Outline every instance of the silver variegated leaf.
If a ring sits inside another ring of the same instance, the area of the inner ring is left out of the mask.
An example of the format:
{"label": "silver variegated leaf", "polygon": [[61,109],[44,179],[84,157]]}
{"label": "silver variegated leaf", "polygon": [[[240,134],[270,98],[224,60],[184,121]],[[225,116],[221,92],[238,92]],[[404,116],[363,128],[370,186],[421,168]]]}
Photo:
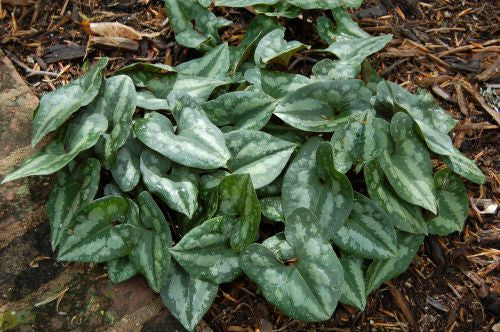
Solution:
{"label": "silver variegated leaf", "polygon": [[218,206],[218,188],[209,188],[211,189],[203,188],[201,184],[198,196],[198,205],[196,210],[191,218],[190,218],[185,215],[180,215],[180,221],[179,225],[181,234],[185,234],[195,227],[212,218],[215,214],[217,210]]}
{"label": "silver variegated leaf", "polygon": [[125,281],[135,276],[139,272],[133,263],[129,259],[128,257],[122,257],[107,262],[107,272],[110,279],[113,283],[120,283]]}
{"label": "silver variegated leaf", "polygon": [[145,90],[137,92],[137,106],[147,110],[169,110],[172,108],[167,99],[157,98],[152,92]]}
{"label": "silver variegated leaf", "polygon": [[357,112],[369,111],[373,108],[370,101],[371,93],[368,89],[364,87],[362,82],[357,80],[338,80],[336,81],[330,81],[314,83],[299,89],[289,94],[280,101],[274,114],[291,126],[302,130],[316,132],[332,132],[340,124],[348,120],[351,115]]}
{"label": "silver variegated leaf", "polygon": [[469,159],[459,151],[455,149],[453,154],[448,156],[443,156],[443,160],[450,169],[457,174],[462,176],[471,181],[478,184],[485,184],[485,176],[479,168],[474,160]]}
{"label": "silver variegated leaf", "polygon": [[185,95],[178,99],[176,106],[173,111],[174,116],[177,122],[177,133],[174,132],[174,127],[168,118],[158,113],[154,112],[146,114],[144,118],[136,120],[134,127],[134,131],[138,139],[152,149],[162,154],[171,160],[188,167],[198,168],[207,170],[214,169],[225,166],[231,155],[228,149],[223,135],[219,128],[212,124],[200,106],[191,98]]}
{"label": "silver variegated leaf", "polygon": [[277,99],[282,98],[292,92],[312,83],[310,79],[305,76],[297,74],[282,72],[272,71],[261,69],[260,72],[260,86],[263,92]]}
{"label": "silver variegated leaf", "polygon": [[97,192],[100,178],[100,164],[98,160],[90,157],[73,172],[65,170],[58,173],[49,198],[47,202],[47,214],[50,222],[51,230],[51,242],[52,248],[54,251],[66,236],[67,229],[73,217],[83,205],[93,200]]}
{"label": "silver variegated leaf", "polygon": [[333,237],[334,243],[344,251],[358,257],[372,259],[384,259],[392,257],[397,253],[397,240],[395,230],[391,220],[384,210],[371,200],[361,194],[354,192],[354,201],[351,213],[344,224]]}
{"label": "silver variegated leaf", "polygon": [[364,260],[361,258],[346,255],[342,255],[340,262],[342,265],[344,273],[344,281],[341,290],[341,295],[340,302],[347,305],[355,307],[361,310],[364,310],[366,305],[366,293],[364,269]]}
{"label": "silver variegated leaf", "polygon": [[194,330],[197,325],[212,304],[216,296],[218,289],[217,285],[194,277],[178,266],[174,265],[171,275],[167,283],[161,290],[160,294],[163,302],[173,316],[177,318],[188,331]]}
{"label": "silver variegated leaf", "polygon": [[434,179],[436,187],[438,204],[438,215],[428,221],[428,228],[430,233],[445,236],[453,232],[462,230],[468,213],[468,197],[466,188],[458,176],[454,174],[448,169],[443,169],[434,174]]}
{"label": "silver variegated leaf", "polygon": [[275,305],[288,316],[303,321],[320,321],[329,319],[335,309],[340,296],[340,290],[343,279],[342,267],[329,242],[323,236],[323,228],[311,212],[303,208],[299,208],[288,218],[285,228],[285,236],[286,240],[294,250],[296,256],[286,265],[279,260],[274,250],[261,244],[252,244],[240,255],[240,265],[249,278],[258,284],[267,300]]}
{"label": "silver variegated leaf", "polygon": [[334,150],[333,159],[335,167],[339,172],[346,173],[351,168],[354,163],[358,168],[363,166],[366,162],[376,158],[382,149],[378,131],[376,125],[374,115],[372,111],[366,111],[358,113],[352,115],[348,121],[342,124],[337,128],[332,136],[331,141]]}
{"label": "silver variegated leaf", "polygon": [[285,174],[283,181],[282,195],[283,212],[286,220],[298,207],[307,208],[315,214],[323,228],[323,234],[330,239],[343,225],[351,211],[353,199],[353,190],[347,177],[336,170],[333,165],[332,145],[327,142],[321,143],[321,138],[313,137],[307,141],[293,160]]}
{"label": "silver variegated leaf", "polygon": [[197,278],[211,282],[215,284],[230,282],[236,278],[241,272],[238,261],[239,257],[239,252],[230,247],[230,239],[234,224],[233,225],[234,218],[221,216],[206,221],[202,224],[194,228],[185,235],[176,246],[170,249],[171,254],[175,259],[188,273]]}
{"label": "silver variegated leaf", "polygon": [[384,48],[387,43],[392,39],[392,34],[385,35],[374,37],[358,38],[354,38],[351,36],[344,38],[339,38],[326,49],[323,51],[332,53],[342,60],[346,60],[355,58],[361,63],[366,57],[379,51]]}
{"label": "silver variegated leaf", "polygon": [[316,20],[316,30],[318,35],[321,39],[321,40],[327,44],[328,44],[332,43],[335,39],[334,25],[333,23],[328,17],[324,16],[319,16]]}
{"label": "silver variegated leaf", "polygon": [[413,127],[414,121],[405,113],[399,112],[392,117],[390,128],[391,135],[394,142],[394,151],[392,154],[389,149],[384,150],[378,157],[378,161],[392,187],[400,197],[408,202],[422,207],[434,213],[437,213],[437,203],[432,175],[432,166],[430,156],[427,149],[417,136]]}
{"label": "silver variegated leaf", "polygon": [[261,215],[260,205],[249,174],[235,174],[224,177],[220,183],[219,188],[219,209],[217,213],[220,216],[230,216],[234,217],[234,227],[231,234],[230,241],[231,248],[235,249],[239,251],[247,247],[257,239]]}
{"label": "silver variegated leaf", "polygon": [[284,38],[284,29],[278,28],[266,34],[259,42],[255,50],[254,57],[255,63],[259,66],[271,63],[277,63],[288,67],[288,63],[293,54],[302,50],[310,48],[311,47],[296,41],[287,42]]}
{"label": "silver variegated leaf", "polygon": [[344,8],[339,7],[332,10],[333,17],[336,23],[336,27],[334,33],[336,36],[340,36],[341,39],[343,35],[351,36],[357,38],[368,38],[372,37],[365,31],[361,28],[359,26],[356,22],[353,21],[348,11]]}
{"label": "silver variegated leaf", "polygon": [[171,263],[169,248],[172,246],[172,239],[170,230],[166,220],[161,210],[148,192],[143,192],[138,195],[138,201],[142,226],[140,232],[141,234],[137,244],[130,254],[130,259],[137,268],[145,277],[151,289],[157,292],[165,285],[168,279]]}
{"label": "silver variegated leaf", "polygon": [[[64,241],[60,245],[58,259],[65,261],[92,262],[97,263],[111,260],[125,256],[131,251],[135,244],[132,239],[135,237],[135,226],[125,223],[130,209],[130,205],[126,199],[116,196],[107,196],[87,204],[75,215],[68,230],[67,236]],[[119,225],[113,225],[117,222],[121,222]]]}
{"label": "silver variegated leaf", "polygon": [[279,2],[274,5],[259,4],[252,6],[257,14],[263,14],[267,16],[276,17],[290,18],[294,18],[298,17],[301,13],[301,9],[298,7],[292,5],[285,2]]}
{"label": "silver variegated leaf", "polygon": [[125,75],[117,75],[105,80],[99,94],[94,101],[89,107],[93,112],[105,115],[108,120],[110,131],[103,136],[98,143],[98,150],[103,152],[102,158],[105,168],[111,168],[116,158],[117,150],[124,145],[130,133],[132,126],[132,117],[135,112],[137,101],[136,93],[134,84],[131,78]]}
{"label": "silver variegated leaf", "polygon": [[120,75],[125,75],[129,76],[137,87],[146,87],[150,81],[175,73],[176,71],[174,67],[160,63],[153,64],[149,63],[135,63],[124,67],[115,72],[115,74]]}
{"label": "silver variegated leaf", "polygon": [[107,127],[107,121],[106,117],[100,114],[82,113],[72,120],[68,128],[66,139],[64,140],[59,139],[51,142],[43,149],[24,161],[23,165],[20,168],[4,177],[2,183],[29,176],[36,175],[44,175],[51,174],[61,169],[77,156],[81,152],[95,145],[100,135],[106,131]]}
{"label": "silver variegated leaf", "polygon": [[172,209],[181,213],[191,218],[196,210],[198,202],[197,201],[199,176],[188,168],[178,165],[171,166],[171,162],[161,155],[150,150],[146,150],[141,154],[140,163],[140,168],[144,182],[149,191],[156,195]]}
{"label": "silver variegated leaf", "polygon": [[37,108],[34,115],[32,131],[32,145],[34,146],[45,136],[59,127],[75,112],[83,106],[90,104],[99,92],[102,80],[103,71],[108,62],[108,58],[103,57],[83,76],[56,90],[43,95]]}
{"label": "silver variegated leaf", "polygon": [[358,75],[361,70],[361,61],[356,58],[349,59],[343,60],[338,60],[324,59],[320,61],[313,66],[312,71],[315,77],[320,80],[329,80],[350,79],[354,78]]}
{"label": "silver variegated leaf", "polygon": [[259,130],[267,124],[276,106],[276,101],[264,93],[257,91],[236,91],[224,94],[213,100],[206,102],[202,106],[210,120],[219,127],[224,126],[224,131],[237,130]]}
{"label": "silver variegated leaf", "polygon": [[223,80],[226,76],[230,67],[230,63],[229,48],[227,43],[223,43],[206,53],[203,57],[185,62],[175,67],[177,71],[187,75]]}
{"label": "silver variegated leaf", "polygon": [[269,220],[273,221],[284,222],[285,220],[281,201],[281,197],[276,196],[274,197],[264,197],[259,200],[261,208],[262,215]]}
{"label": "silver variegated leaf", "polygon": [[284,232],[280,232],[266,239],[262,243],[262,245],[270,249],[275,255],[278,260],[283,263],[292,260],[296,257],[296,253],[294,249],[286,239]]}
{"label": "silver variegated leaf", "polygon": [[436,106],[433,101],[428,99],[427,95],[416,95],[409,92],[400,86],[394,83],[386,81],[380,81],[377,86],[377,103],[383,108],[395,112],[403,111],[409,114],[418,126],[420,135],[423,137],[428,147],[434,152],[443,155],[453,155],[455,150],[451,139],[447,134],[452,126],[457,122],[451,118],[452,117]]}
{"label": "silver variegated leaf", "polygon": [[381,206],[387,213],[391,219],[395,227],[403,231],[415,234],[427,234],[427,224],[423,217],[422,210],[420,207],[409,203],[401,199],[394,190],[386,178],[383,171],[376,160],[372,160],[364,166],[364,176],[368,192],[371,198]]}
{"label": "silver variegated leaf", "polygon": [[398,235],[398,244],[396,256],[385,260],[374,260],[367,269],[365,280],[366,288],[366,294],[369,294],[378,288],[386,281],[394,278],[406,271],[411,263],[424,239],[424,235],[417,235],[399,232]]}
{"label": "silver variegated leaf", "polygon": [[136,152],[131,146],[135,142],[130,142],[118,149],[117,156],[115,161],[111,169],[111,173],[114,180],[120,189],[120,190],[124,192],[128,192],[135,188],[139,182],[140,178],[140,155],[136,154]]}
{"label": "silver variegated leaf", "polygon": [[276,138],[266,133],[260,131],[246,130],[239,130],[224,134],[228,148],[232,156],[227,165],[228,169],[234,174],[250,174],[254,188],[260,188],[270,183],[280,175],[296,147],[296,145],[287,141]]}

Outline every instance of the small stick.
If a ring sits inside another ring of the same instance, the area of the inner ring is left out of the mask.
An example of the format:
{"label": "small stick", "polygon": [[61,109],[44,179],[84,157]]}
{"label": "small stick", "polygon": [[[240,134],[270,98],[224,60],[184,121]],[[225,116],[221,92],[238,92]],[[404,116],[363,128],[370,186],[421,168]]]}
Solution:
{"label": "small stick", "polygon": [[34,70],[30,68],[22,62],[15,56],[10,52],[8,50],[4,50],[11,60],[26,71],[28,73],[27,77],[39,75],[44,76],[57,77],[60,76],[56,73],[45,71],[40,71]]}

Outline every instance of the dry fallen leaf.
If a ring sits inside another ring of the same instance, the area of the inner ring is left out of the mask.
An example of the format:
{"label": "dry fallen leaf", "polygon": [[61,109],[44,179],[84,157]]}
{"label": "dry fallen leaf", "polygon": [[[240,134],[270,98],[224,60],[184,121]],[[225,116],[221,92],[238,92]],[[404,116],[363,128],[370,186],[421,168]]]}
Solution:
{"label": "dry fallen leaf", "polygon": [[118,22],[101,22],[99,23],[89,23],[87,27],[84,23],[84,27],[88,28],[89,33],[107,37],[116,37],[127,38],[133,40],[142,40],[143,34],[134,29],[123,24]]}

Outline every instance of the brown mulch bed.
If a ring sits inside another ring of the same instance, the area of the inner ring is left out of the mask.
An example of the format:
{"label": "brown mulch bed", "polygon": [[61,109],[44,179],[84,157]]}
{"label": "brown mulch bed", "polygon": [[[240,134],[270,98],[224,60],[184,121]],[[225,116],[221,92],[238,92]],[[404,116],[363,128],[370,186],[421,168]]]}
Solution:
{"label": "brown mulch bed", "polygon": [[[455,146],[477,161],[487,178],[487,184],[480,186],[466,181],[471,205],[464,231],[447,237],[429,236],[407,272],[383,286],[370,296],[364,313],[341,304],[330,321],[315,324],[305,324],[285,317],[258,295],[256,286],[243,277],[231,284],[222,285],[217,298],[198,329],[204,331],[350,331],[391,330],[452,331],[500,331],[500,326],[492,327],[500,320],[500,234],[498,213],[491,213],[491,206],[499,203],[500,179],[498,175],[500,108],[500,1],[443,0],[431,1],[397,0],[367,0],[360,10],[352,11],[361,26],[372,34],[394,34],[393,40],[384,50],[370,59],[372,65],[383,78],[397,83],[412,91],[420,87],[431,89],[438,103],[460,122],[451,135]],[[15,64],[32,91],[39,96],[80,75],[84,61],[107,55],[110,59],[109,72],[133,62],[159,62],[174,65],[198,56],[198,52],[180,47],[176,43],[165,16],[162,1],[146,0],[68,0],[52,1],[0,0],[0,47]],[[30,294],[39,291],[50,281],[60,277],[63,269],[72,269],[79,278],[62,296],[57,308],[54,303],[31,310],[30,324],[17,328],[22,331],[59,330],[106,330],[115,320],[93,318],[78,320],[82,311],[100,310],[118,305],[108,298],[101,300],[106,292],[99,288],[105,272],[100,266],[66,266],[53,262],[39,270],[29,267],[13,277],[19,294],[13,296],[13,290],[2,290],[2,294],[10,293],[8,301],[29,305]],[[140,40],[136,51],[92,44],[88,32],[88,23],[117,21],[146,33],[162,32],[157,36]],[[286,38],[299,40],[316,48],[325,48],[314,34],[314,21],[320,12],[309,12],[301,19],[289,20]],[[233,21],[235,25],[223,31],[223,39],[235,45],[242,39],[245,25],[253,15],[247,10],[227,10],[216,8],[217,13]],[[152,306],[154,314],[146,320],[137,318],[143,331],[178,330],[179,326],[168,322],[168,313],[154,311],[153,295],[149,302],[137,304],[138,308]],[[19,238],[29,237],[33,243],[40,242],[39,256],[52,257],[45,223],[18,234]],[[292,58],[289,70],[309,75],[311,66],[321,58],[321,54],[305,51]],[[6,254],[18,240],[12,239],[7,246],[0,246],[0,258]],[[86,286],[95,290],[95,300],[90,304],[85,294]],[[0,309],[10,307],[7,302]]]}

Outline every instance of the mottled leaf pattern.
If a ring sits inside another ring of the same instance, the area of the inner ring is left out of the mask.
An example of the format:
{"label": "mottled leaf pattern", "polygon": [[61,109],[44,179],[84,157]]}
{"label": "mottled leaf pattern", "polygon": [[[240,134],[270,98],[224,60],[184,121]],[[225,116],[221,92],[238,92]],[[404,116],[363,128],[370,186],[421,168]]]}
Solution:
{"label": "mottled leaf pattern", "polygon": [[175,67],[177,71],[187,75],[217,79],[224,79],[229,70],[230,66],[229,48],[227,42],[216,47],[200,58],[185,62]]}
{"label": "mottled leaf pattern", "polygon": [[443,156],[443,160],[450,169],[457,174],[462,176],[471,181],[478,184],[485,184],[485,176],[479,168],[474,160],[471,160],[457,150],[455,149],[453,154],[448,156]]}
{"label": "mottled leaf pattern", "polygon": [[34,115],[32,133],[32,145],[34,146],[45,136],[59,127],[75,112],[82,107],[91,103],[99,92],[102,80],[102,73],[108,62],[108,58],[103,57],[84,75],[80,78],[73,81],[61,88],[43,95],[37,108]]}
{"label": "mottled leaf pattern", "polygon": [[395,142],[394,147],[395,151],[391,154],[388,150],[384,150],[377,159],[388,180],[399,196],[408,202],[422,207],[436,214],[437,205],[434,184],[432,177],[432,167],[429,152],[417,136],[413,128],[413,121],[409,116],[402,112],[398,112],[391,120],[390,130],[392,138]]}
{"label": "mottled leaf pattern", "polygon": [[303,130],[317,132],[331,132],[341,123],[346,121],[352,113],[366,111],[372,109],[370,100],[371,96],[371,92],[363,86],[362,81],[352,80],[337,80],[310,84],[291,93],[281,100],[277,107],[275,114],[282,120],[291,126]]}
{"label": "mottled leaf pattern", "polygon": [[280,261],[274,250],[261,244],[253,244],[244,251],[240,258],[240,264],[247,276],[259,285],[265,297],[287,315],[303,321],[319,321],[328,319],[332,314],[340,297],[340,292],[343,276],[342,267],[331,246],[322,233],[322,227],[311,212],[303,208],[299,208],[287,220],[285,231],[285,238],[296,253],[295,261],[287,265]]}
{"label": "mottled leaf pattern", "polygon": [[353,256],[343,255],[340,259],[344,273],[344,281],[341,290],[341,295],[340,302],[357,308],[363,311],[366,305],[366,295],[364,269],[364,260]]}
{"label": "mottled leaf pattern", "polygon": [[51,242],[52,248],[54,251],[66,236],[67,228],[73,217],[83,205],[93,200],[97,192],[100,178],[100,164],[98,160],[94,158],[89,158],[73,172],[66,170],[59,172],[47,203],[47,214],[50,222],[51,230]]}
{"label": "mottled leaf pattern", "polygon": [[185,95],[179,98],[179,102],[173,112],[174,116],[177,121],[177,135],[174,131],[174,127],[168,118],[158,113],[154,112],[146,114],[144,118],[135,121],[134,131],[140,141],[152,149],[164,155],[168,158],[182,165],[203,169],[214,169],[220,167],[225,166],[230,157],[230,153],[227,149],[223,134],[216,126],[211,123],[206,115],[199,105],[189,97]]}
{"label": "mottled leaf pattern", "polygon": [[250,174],[254,188],[260,188],[270,183],[280,175],[296,146],[295,144],[276,138],[270,135],[259,131],[243,130],[239,130],[225,134],[225,138],[230,152],[232,156],[228,163],[228,169],[234,174]]}
{"label": "mottled leaf pattern", "polygon": [[140,155],[136,154],[136,153],[131,145],[135,143],[129,143],[131,144],[126,144],[119,149],[117,155],[116,159],[112,168],[111,167],[111,172],[114,180],[120,189],[120,190],[124,192],[128,192],[135,188],[138,183],[140,179],[140,163],[139,159]]}
{"label": "mottled leaf pattern", "polygon": [[257,65],[266,64],[275,62],[284,66],[287,66],[292,55],[301,50],[311,48],[308,46],[296,41],[287,42],[284,38],[284,30],[279,28],[266,34],[260,41],[255,49],[254,60]]}
{"label": "mottled leaf pattern", "polygon": [[370,55],[379,51],[384,48],[387,43],[392,39],[392,34],[374,37],[358,38],[347,37],[349,38],[340,38],[329,46],[325,51],[335,54],[339,59],[344,60],[355,58],[361,62]]}
{"label": "mottled leaf pattern", "polygon": [[160,294],[163,302],[173,316],[177,318],[188,331],[192,331],[210,307],[216,296],[219,287],[215,284],[201,280],[192,276],[180,267],[174,265],[171,276],[167,283],[161,290]]}
{"label": "mottled leaf pattern", "polygon": [[285,220],[297,207],[303,207],[312,211],[317,217],[323,228],[323,233],[329,238],[342,227],[351,210],[353,198],[352,186],[346,176],[336,171],[332,163],[333,157],[331,143],[323,142],[317,138],[311,138],[306,142],[292,162],[284,176],[282,190],[282,201]]}
{"label": "mottled leaf pattern", "polygon": [[374,202],[361,194],[355,192],[352,211],[347,220],[344,224],[333,237],[333,242],[344,251],[355,256],[370,259],[383,259],[392,257],[396,254],[397,248],[397,244],[396,233],[392,223],[385,211]]}
{"label": "mottled leaf pattern", "polygon": [[171,166],[170,161],[162,156],[150,150],[146,150],[141,154],[140,163],[140,168],[144,182],[149,191],[159,197],[172,209],[186,215],[191,218],[197,208],[197,201],[199,176],[188,168],[178,165]]}
{"label": "mottled leaf pattern", "polygon": [[381,206],[387,213],[391,219],[395,227],[403,231],[415,234],[427,234],[427,225],[423,217],[422,209],[401,199],[393,189],[384,174],[377,161],[373,160],[364,166],[364,175],[368,192],[371,198]]}
{"label": "mottled leaf pattern", "polygon": [[232,217],[216,217],[206,221],[186,234],[177,245],[170,250],[171,254],[181,266],[188,272],[195,277],[217,284],[229,282],[236,278],[240,272],[238,260],[239,256],[239,252],[230,247],[230,238],[234,226]]}
{"label": "mottled leaf pattern", "polygon": [[[130,224],[125,223],[130,206],[126,199],[116,196],[108,196],[92,202],[83,207],[75,216],[72,221],[69,229],[67,238],[61,243],[58,258],[59,260],[85,262],[103,262],[115,259],[127,255],[135,245],[131,240],[135,231],[135,227]],[[123,222],[115,226],[115,222]]]}
{"label": "mottled leaf pattern", "polygon": [[284,222],[285,220],[281,199],[281,197],[264,197],[259,200],[261,208],[262,215],[269,220],[273,221]]}
{"label": "mottled leaf pattern", "polygon": [[261,87],[262,91],[276,99],[282,98],[292,92],[312,83],[310,79],[303,75],[281,72],[271,71],[262,69],[259,71],[260,79],[258,83]]}
{"label": "mottled leaf pattern", "polygon": [[123,258],[118,258],[107,262],[107,272],[110,279],[113,283],[120,283],[125,281],[131,278],[136,275],[138,271],[134,264],[130,261],[128,257],[121,257]]}
{"label": "mottled leaf pattern", "polygon": [[223,178],[219,186],[219,206],[218,215],[227,216],[233,216],[234,227],[231,234],[230,240],[231,248],[238,250],[242,250],[255,241],[257,237],[261,215],[260,205],[249,174],[235,174]]}
{"label": "mottled leaf pattern", "polygon": [[438,216],[428,221],[428,228],[430,233],[445,236],[453,232],[462,230],[468,213],[468,198],[466,189],[459,177],[454,174],[448,169],[443,169],[434,174],[434,179],[436,187],[438,204]]}

